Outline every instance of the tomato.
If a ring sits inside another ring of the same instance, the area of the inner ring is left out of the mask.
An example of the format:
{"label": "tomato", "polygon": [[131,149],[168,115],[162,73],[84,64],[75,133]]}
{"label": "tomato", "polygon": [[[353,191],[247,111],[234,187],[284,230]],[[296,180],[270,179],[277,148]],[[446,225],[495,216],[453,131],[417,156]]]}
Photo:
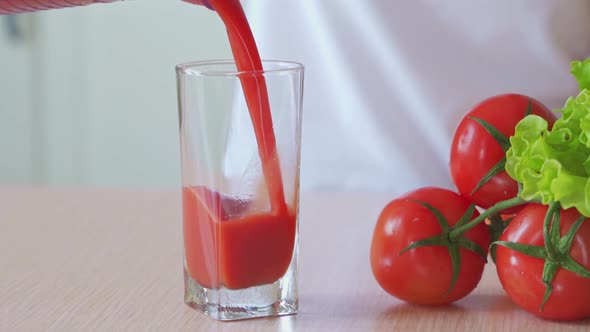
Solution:
{"label": "tomato", "polygon": [[[494,176],[486,183],[472,194],[477,185],[490,169],[505,157],[505,152],[499,143],[478,123],[469,117],[479,118],[489,123],[498,129],[502,134],[508,138],[514,134],[516,124],[525,116],[530,100],[532,113],[546,119],[551,127],[556,119],[555,114],[537,100],[523,95],[515,94],[505,94],[492,97],[481,102],[464,116],[457,127],[451,144],[450,168],[453,181],[459,193],[468,198],[479,206],[486,209],[498,202],[515,197],[518,191],[517,183],[503,170]],[[514,208],[506,212],[516,212],[519,208]]]}
{"label": "tomato", "polygon": [[[496,259],[497,273],[505,291],[517,305],[533,314],[543,318],[557,320],[572,320],[590,317],[590,280],[559,267],[552,283],[553,289],[542,311],[539,311],[546,289],[545,285],[541,279],[545,260],[528,256],[514,250],[501,246],[497,246]],[[506,229],[499,240],[539,246],[544,246],[543,233],[543,222],[548,207],[537,204],[529,204],[518,213]],[[574,237],[573,244],[570,250],[570,256],[578,263],[590,270],[590,224],[587,218]],[[574,209],[569,209],[561,212],[560,230],[561,236],[565,235],[573,223],[581,215]]]}
{"label": "tomato", "polygon": [[[404,195],[392,201],[385,206],[379,217],[374,230],[370,253],[370,260],[373,274],[376,280],[385,291],[397,298],[411,303],[436,305],[449,303],[462,298],[471,292],[477,285],[481,278],[486,259],[473,252],[462,247],[459,249],[461,264],[458,278],[452,290],[447,294],[452,281],[452,266],[449,248],[442,246],[426,246],[412,249],[400,254],[403,249],[416,241],[442,234],[442,229],[433,212],[417,201],[424,202],[437,209],[452,227],[465,213],[471,204],[468,200],[454,192],[438,188],[422,188]],[[490,238],[484,222],[465,233],[464,237],[474,242],[483,249],[482,254],[487,255]],[[471,219],[479,215],[475,210]]]}

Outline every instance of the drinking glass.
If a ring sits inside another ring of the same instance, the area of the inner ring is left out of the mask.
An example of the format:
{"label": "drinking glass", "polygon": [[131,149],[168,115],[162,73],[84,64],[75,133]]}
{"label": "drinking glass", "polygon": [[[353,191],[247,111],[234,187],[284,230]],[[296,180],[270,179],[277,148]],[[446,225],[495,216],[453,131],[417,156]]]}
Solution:
{"label": "drinking glass", "polygon": [[[299,184],[303,80],[304,69],[301,64],[283,61],[263,61],[263,71],[238,72],[234,61],[219,60],[187,63],[176,66],[179,110],[183,211],[185,302],[197,310],[219,320],[231,320],[269,316],[295,314],[298,307],[297,279]],[[249,82],[259,87],[257,100],[246,100],[243,86]],[[264,113],[260,106],[267,93],[271,113]],[[262,120],[271,125],[257,132],[254,125]]]}

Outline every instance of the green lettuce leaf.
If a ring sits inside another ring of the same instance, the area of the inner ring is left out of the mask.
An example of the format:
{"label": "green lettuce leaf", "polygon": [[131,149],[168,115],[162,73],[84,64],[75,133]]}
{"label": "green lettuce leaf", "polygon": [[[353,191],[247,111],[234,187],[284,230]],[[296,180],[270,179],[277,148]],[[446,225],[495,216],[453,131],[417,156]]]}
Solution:
{"label": "green lettuce leaf", "polygon": [[590,89],[590,59],[587,59],[583,61],[573,61],[571,64],[571,72],[578,82],[581,91],[585,89]]}
{"label": "green lettuce leaf", "polygon": [[507,152],[506,172],[523,186],[518,195],[523,199],[547,204],[552,201],[560,202],[563,208],[575,207],[583,215],[590,217],[590,59],[582,62],[572,62],[572,72],[576,77],[582,90],[577,97],[568,99],[564,107],[556,111],[561,113],[562,117],[556,121],[552,128],[548,129],[548,123],[541,117],[534,115],[530,115],[521,120],[516,126],[514,136],[510,137],[511,147]]}

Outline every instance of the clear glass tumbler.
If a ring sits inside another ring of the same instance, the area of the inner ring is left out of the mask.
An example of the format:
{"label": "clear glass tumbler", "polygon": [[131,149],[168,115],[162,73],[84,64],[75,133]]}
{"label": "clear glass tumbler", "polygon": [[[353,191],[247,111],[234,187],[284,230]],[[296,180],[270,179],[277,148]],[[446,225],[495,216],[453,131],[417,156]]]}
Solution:
{"label": "clear glass tumbler", "polygon": [[[294,314],[298,309],[297,276],[299,183],[303,79],[303,66],[297,63],[280,61],[263,61],[264,71],[238,72],[234,61],[206,61],[183,64],[176,66],[178,91],[182,181],[184,250],[185,302],[199,311],[219,320],[228,320]],[[263,82],[258,91],[258,100],[246,100],[242,85],[248,82]],[[270,116],[259,108],[267,94],[270,107]],[[266,120],[266,128],[255,130],[257,122]]]}

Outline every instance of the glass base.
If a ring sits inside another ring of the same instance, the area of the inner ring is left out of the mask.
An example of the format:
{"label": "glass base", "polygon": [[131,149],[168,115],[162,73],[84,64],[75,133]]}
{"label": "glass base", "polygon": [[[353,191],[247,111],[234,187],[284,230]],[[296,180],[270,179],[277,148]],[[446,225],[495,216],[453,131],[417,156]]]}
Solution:
{"label": "glass base", "polygon": [[272,284],[251,287],[244,289],[234,290],[221,287],[217,289],[210,289],[202,286],[190,277],[185,268],[184,272],[185,288],[184,300],[186,304],[200,312],[218,320],[229,321],[274,316],[279,316],[296,314],[298,309],[297,286],[296,278],[291,267],[286,275]]}

